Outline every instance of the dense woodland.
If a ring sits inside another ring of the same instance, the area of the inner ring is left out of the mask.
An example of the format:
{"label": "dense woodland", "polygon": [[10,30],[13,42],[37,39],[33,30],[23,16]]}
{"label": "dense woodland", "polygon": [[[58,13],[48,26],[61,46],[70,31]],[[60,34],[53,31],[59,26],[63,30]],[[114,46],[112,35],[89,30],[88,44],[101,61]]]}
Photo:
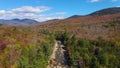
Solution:
{"label": "dense woodland", "polygon": [[60,34],[57,35],[59,36],[56,36],[57,39],[62,41],[62,43],[66,46],[65,48],[67,51],[67,57],[69,62],[69,66],[73,68],[120,68],[120,57],[119,59],[120,55],[120,44],[115,44],[115,42],[106,41],[100,37],[99,36],[98,40],[92,40],[83,38],[85,39],[77,39],[75,35],[71,35],[67,32]]}
{"label": "dense woodland", "polygon": [[[67,50],[66,56],[70,67],[75,68],[79,67],[92,68],[120,68],[120,57],[119,59],[120,53],[120,35],[116,38],[111,38],[111,41],[106,40],[105,41],[103,37],[98,37],[98,39],[97,40],[93,40],[86,38],[77,38],[75,34],[72,34],[67,31],[60,31],[52,32],[48,30],[37,30],[39,31],[30,28],[18,27],[12,27],[10,26],[4,27],[4,25],[0,25],[0,68],[11,68],[9,67],[16,68],[46,68],[47,64],[48,64],[48,60],[52,52],[52,49],[56,39],[57,40],[61,41],[65,46],[66,51]],[[104,26],[107,27],[109,26]]]}
{"label": "dense woodland", "polygon": [[52,48],[54,44],[55,41],[50,34],[45,34],[45,32],[43,31],[36,32],[29,28],[25,28],[19,27],[21,28],[11,27],[4,27],[4,25],[0,25],[0,68],[46,68],[48,61],[49,58],[52,52]]}

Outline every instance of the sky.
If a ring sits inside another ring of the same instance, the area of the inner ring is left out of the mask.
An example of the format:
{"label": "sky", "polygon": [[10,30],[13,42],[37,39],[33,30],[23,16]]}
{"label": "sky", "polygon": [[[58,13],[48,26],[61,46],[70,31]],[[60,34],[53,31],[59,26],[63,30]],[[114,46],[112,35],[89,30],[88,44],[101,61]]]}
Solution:
{"label": "sky", "polygon": [[115,7],[120,7],[120,0],[0,0],[0,19],[12,19],[16,18],[23,19],[25,18],[34,19],[38,21],[44,21],[54,19],[63,19],[69,17],[73,15],[86,15],[98,10],[106,8]]}

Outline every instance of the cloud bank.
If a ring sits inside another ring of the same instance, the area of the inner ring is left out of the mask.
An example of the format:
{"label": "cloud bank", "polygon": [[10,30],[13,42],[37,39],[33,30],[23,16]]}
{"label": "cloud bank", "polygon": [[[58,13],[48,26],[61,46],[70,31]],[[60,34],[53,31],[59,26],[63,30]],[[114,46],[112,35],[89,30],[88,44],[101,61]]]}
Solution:
{"label": "cloud bank", "polygon": [[100,2],[102,0],[90,0],[90,2]]}
{"label": "cloud bank", "polygon": [[31,6],[22,6],[24,7],[9,9],[11,10],[0,10],[0,19],[10,19],[17,18],[24,19],[25,18],[34,19],[38,21],[44,21],[52,19],[60,19],[64,18],[64,14],[65,16],[66,12],[58,12],[47,14],[44,13],[47,12],[53,9],[50,8],[52,7],[42,6],[33,7]]}
{"label": "cloud bank", "polygon": [[[99,2],[103,0],[88,0],[93,3],[95,2]],[[117,2],[119,0],[109,0],[112,2]]]}
{"label": "cloud bank", "polygon": [[119,0],[110,0],[113,2],[117,2]]}

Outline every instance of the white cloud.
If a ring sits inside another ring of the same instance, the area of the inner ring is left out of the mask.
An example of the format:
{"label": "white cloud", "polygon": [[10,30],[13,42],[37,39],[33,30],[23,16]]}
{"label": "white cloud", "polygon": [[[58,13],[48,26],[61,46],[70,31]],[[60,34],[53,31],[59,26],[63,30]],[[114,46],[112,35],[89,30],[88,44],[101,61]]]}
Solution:
{"label": "white cloud", "polygon": [[4,14],[5,12],[5,10],[0,10],[0,14]]}
{"label": "white cloud", "polygon": [[67,13],[65,12],[58,12],[47,14],[43,14],[43,12],[46,12],[51,10],[51,8],[46,6],[39,6],[35,7],[29,6],[23,6],[23,7],[11,9],[9,10],[0,10],[0,19],[10,19],[17,18],[24,19],[25,18],[34,19],[38,21],[43,21],[53,19],[57,19],[55,18],[59,19],[57,18],[61,19],[65,17],[63,16]]}
{"label": "white cloud", "polygon": [[102,0],[90,0],[90,2],[100,2]]}
{"label": "white cloud", "polygon": [[120,7],[120,6],[116,6],[116,7]]}
{"label": "white cloud", "polygon": [[112,2],[116,2],[118,0],[111,0]]}
{"label": "white cloud", "polygon": [[[94,3],[95,2],[99,2],[103,0],[87,0],[90,2]],[[108,0],[112,2],[117,2],[119,0]]]}
{"label": "white cloud", "polygon": [[24,7],[12,9],[13,12],[17,12],[28,13],[38,13],[47,11],[51,9],[50,7],[42,6],[35,7],[29,6],[22,6]]}

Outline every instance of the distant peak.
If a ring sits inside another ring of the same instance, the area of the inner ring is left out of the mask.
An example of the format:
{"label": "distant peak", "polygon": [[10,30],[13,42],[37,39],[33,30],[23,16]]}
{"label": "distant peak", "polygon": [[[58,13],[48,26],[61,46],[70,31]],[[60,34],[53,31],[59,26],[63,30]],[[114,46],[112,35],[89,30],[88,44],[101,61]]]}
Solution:
{"label": "distant peak", "polygon": [[113,8],[108,8],[100,10],[97,11],[90,14],[88,15],[102,15],[115,14],[120,13],[120,7],[111,7]]}
{"label": "distant peak", "polygon": [[38,21],[31,19],[20,19],[17,18],[9,20],[0,19],[0,23],[10,25],[14,26],[23,25],[23,26],[26,25],[34,24],[39,23]]}
{"label": "distant peak", "polygon": [[74,15],[69,17],[69,18],[73,18],[82,17],[84,16],[78,15]]}
{"label": "distant peak", "polygon": [[11,20],[17,21],[20,21],[20,19],[16,18]]}

